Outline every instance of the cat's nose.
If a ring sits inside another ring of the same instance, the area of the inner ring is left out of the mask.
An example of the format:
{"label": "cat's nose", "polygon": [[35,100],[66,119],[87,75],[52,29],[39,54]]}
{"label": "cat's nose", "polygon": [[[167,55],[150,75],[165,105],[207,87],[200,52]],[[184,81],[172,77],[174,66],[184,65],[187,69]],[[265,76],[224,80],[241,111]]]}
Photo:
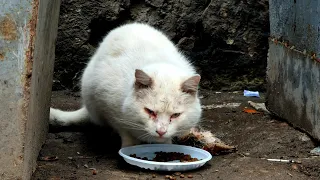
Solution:
{"label": "cat's nose", "polygon": [[166,132],[167,131],[160,130],[156,130],[156,131],[159,135],[160,137],[163,136]]}

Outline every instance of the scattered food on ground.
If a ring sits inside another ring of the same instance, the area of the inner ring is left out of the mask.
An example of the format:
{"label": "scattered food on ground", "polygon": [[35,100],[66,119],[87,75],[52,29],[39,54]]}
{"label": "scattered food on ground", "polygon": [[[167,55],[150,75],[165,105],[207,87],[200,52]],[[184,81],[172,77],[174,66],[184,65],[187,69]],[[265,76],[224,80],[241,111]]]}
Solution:
{"label": "scattered food on ground", "polygon": [[188,178],[193,178],[193,175],[189,175],[191,174],[187,175]]}

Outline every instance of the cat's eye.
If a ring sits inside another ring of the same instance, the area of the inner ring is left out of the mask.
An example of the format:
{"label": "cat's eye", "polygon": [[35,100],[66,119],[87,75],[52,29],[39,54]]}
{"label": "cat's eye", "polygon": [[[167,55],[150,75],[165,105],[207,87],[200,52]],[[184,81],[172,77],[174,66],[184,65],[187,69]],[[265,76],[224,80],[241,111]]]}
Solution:
{"label": "cat's eye", "polygon": [[171,119],[174,118],[178,118],[181,114],[182,113],[175,113],[171,115]]}
{"label": "cat's eye", "polygon": [[156,117],[157,114],[153,111],[147,108],[144,108],[144,109],[147,113],[148,114],[152,117]]}

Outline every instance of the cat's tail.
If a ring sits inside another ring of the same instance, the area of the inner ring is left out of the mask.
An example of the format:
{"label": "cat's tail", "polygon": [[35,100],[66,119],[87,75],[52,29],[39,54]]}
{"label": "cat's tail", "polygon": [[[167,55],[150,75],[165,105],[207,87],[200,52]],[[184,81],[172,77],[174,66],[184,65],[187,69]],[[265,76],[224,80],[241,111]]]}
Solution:
{"label": "cat's tail", "polygon": [[63,111],[58,109],[50,108],[50,117],[49,121],[50,125],[55,126],[75,126],[84,125],[88,123],[89,123],[90,120],[88,111],[87,111],[86,107],[82,107],[81,109],[74,111]]}

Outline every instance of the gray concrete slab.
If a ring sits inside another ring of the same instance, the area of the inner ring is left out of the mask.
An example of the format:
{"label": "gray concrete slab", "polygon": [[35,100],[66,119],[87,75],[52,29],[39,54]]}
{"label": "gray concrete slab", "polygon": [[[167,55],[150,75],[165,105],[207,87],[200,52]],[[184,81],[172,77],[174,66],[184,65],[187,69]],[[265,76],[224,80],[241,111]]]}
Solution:
{"label": "gray concrete slab", "polygon": [[287,120],[295,126],[300,128],[312,135],[316,139],[320,140],[320,58],[320,1],[316,0],[295,1],[289,0],[278,1],[274,0],[270,0],[270,21],[271,33],[268,62],[267,73],[268,91],[266,96],[267,108],[272,112],[282,118]]}

